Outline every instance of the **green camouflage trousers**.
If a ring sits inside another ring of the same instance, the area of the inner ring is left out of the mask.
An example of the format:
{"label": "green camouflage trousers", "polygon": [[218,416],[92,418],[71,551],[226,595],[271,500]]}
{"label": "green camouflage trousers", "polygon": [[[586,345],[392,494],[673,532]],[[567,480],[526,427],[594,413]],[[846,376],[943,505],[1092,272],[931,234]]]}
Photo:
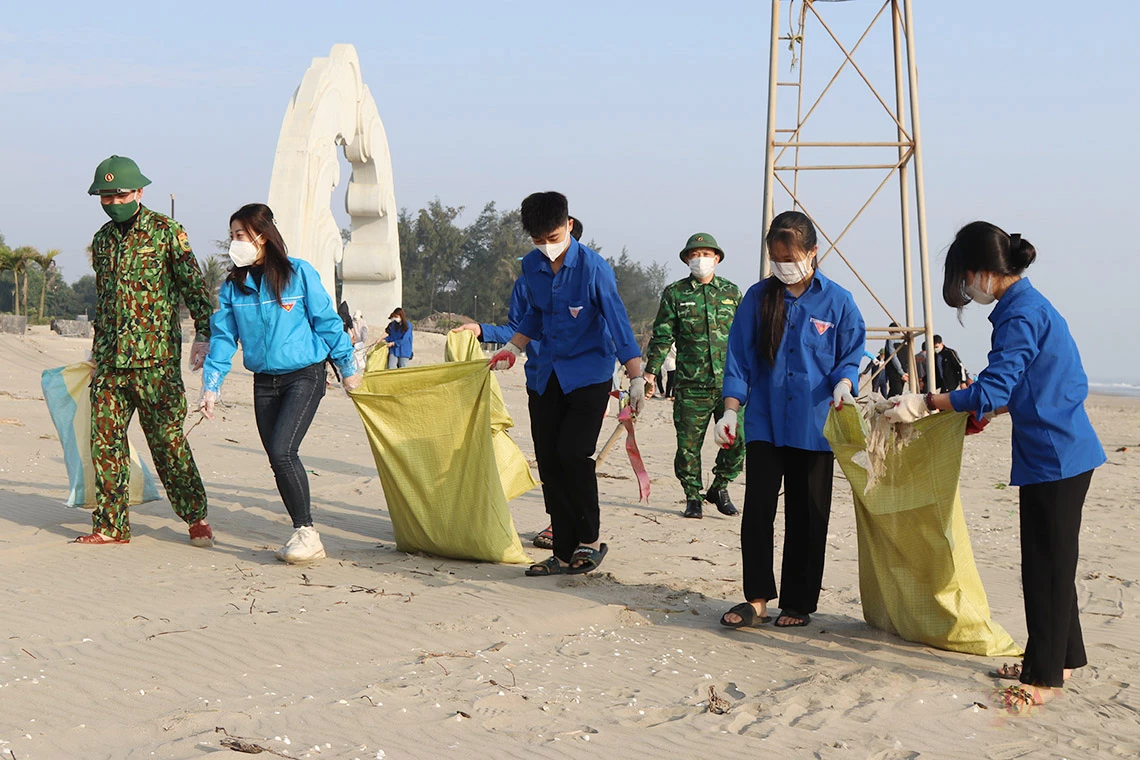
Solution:
{"label": "green camouflage trousers", "polygon": [[91,450],[95,476],[97,505],[92,516],[94,531],[118,539],[130,539],[128,493],[130,471],[127,428],[136,409],[158,474],[175,513],[188,524],[206,518],[207,504],[203,484],[183,431],[187,407],[179,363],[169,362],[158,366],[97,371],[91,385],[92,421]]}
{"label": "green camouflage trousers", "polygon": [[[675,475],[681,483],[687,500],[700,498],[702,488],[701,465],[701,451],[711,419],[718,419],[725,413],[720,389],[676,388],[673,413],[677,437],[677,450],[674,462]],[[739,433],[730,448],[718,450],[713,471],[713,480],[709,490],[723,488],[741,473],[745,457],[744,437]]]}

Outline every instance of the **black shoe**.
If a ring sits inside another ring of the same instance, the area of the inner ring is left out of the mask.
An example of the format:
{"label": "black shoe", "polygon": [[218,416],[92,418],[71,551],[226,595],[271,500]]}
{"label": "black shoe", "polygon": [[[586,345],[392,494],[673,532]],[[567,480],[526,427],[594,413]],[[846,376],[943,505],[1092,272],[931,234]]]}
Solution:
{"label": "black shoe", "polygon": [[726,516],[734,516],[740,513],[732,502],[726,488],[720,489],[710,489],[705,496],[705,500],[716,505],[719,512]]}
{"label": "black shoe", "polygon": [[701,519],[703,516],[703,511],[701,499],[690,499],[686,501],[686,507],[683,516],[689,518]]}

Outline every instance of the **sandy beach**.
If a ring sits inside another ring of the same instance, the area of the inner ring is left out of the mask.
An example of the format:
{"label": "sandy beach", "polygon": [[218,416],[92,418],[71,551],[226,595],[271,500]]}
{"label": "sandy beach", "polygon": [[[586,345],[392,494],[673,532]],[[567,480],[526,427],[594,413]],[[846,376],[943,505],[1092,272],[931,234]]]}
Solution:
{"label": "sandy beach", "polygon": [[[81,360],[90,343],[37,329],[25,336],[0,337],[0,610],[0,757],[36,760],[79,758],[192,758],[222,752],[220,728],[294,758],[644,758],[753,757],[845,759],[960,758],[1124,758],[1140,756],[1140,552],[1140,399],[1093,396],[1087,406],[1110,459],[1096,474],[1085,506],[1077,587],[1090,666],[1078,671],[1060,699],[1020,717],[999,709],[987,671],[1002,661],[937,651],[873,629],[863,622],[858,591],[857,547],[851,493],[838,468],[820,613],[809,628],[724,630],[717,618],[740,599],[739,521],[709,510],[701,521],[681,519],[682,493],[671,469],[675,445],[670,401],[651,398],[636,430],[654,490],[649,504],[637,504],[637,485],[619,447],[601,467],[602,536],[611,549],[599,572],[579,577],[525,578],[521,568],[398,553],[377,474],[358,414],[337,387],[329,390],[301,451],[311,479],[314,517],[330,557],[309,567],[286,566],[272,556],[291,531],[253,422],[251,376],[235,362],[218,420],[198,425],[189,438],[207,490],[216,548],[194,549],[165,499],[132,509],[133,539],[128,546],[86,547],[67,542],[90,529],[89,512],[62,507],[68,486],[62,453],[39,387],[41,370]],[[1016,488],[1009,487],[1010,423],[1001,419],[966,442],[961,491],[973,548],[995,619],[1024,645]],[[518,446],[532,459],[523,371],[500,375]],[[539,488],[510,503],[524,545],[547,524]],[[442,361],[443,336],[417,333],[415,365]],[[710,685],[732,705],[725,715],[706,711]],[[187,396],[197,401],[202,376],[185,372]],[[135,420],[131,436],[147,461],[151,459]],[[738,506],[744,498],[743,478],[729,489]],[[710,437],[705,448],[706,480],[715,450]]]}

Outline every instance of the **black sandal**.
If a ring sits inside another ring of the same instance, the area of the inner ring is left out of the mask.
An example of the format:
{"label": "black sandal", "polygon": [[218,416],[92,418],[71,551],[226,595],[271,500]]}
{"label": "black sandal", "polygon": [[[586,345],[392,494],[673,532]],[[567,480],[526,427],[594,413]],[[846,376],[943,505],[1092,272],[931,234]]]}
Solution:
{"label": "black sandal", "polygon": [[525,575],[533,577],[540,576],[547,576],[565,574],[568,570],[564,567],[554,555],[541,562],[533,565],[525,571]]}
{"label": "black sandal", "polygon": [[[594,549],[587,546],[580,546],[573,552],[571,563],[566,572],[568,574],[581,574],[590,572],[596,569],[601,563],[608,551],[608,547],[606,543],[601,543],[599,549]],[[580,562],[581,564],[575,566],[573,562]]]}
{"label": "black sandal", "polygon": [[796,618],[798,622],[780,624],[778,617],[774,625],[779,628],[798,627],[802,627],[807,625],[811,622],[811,618],[810,614],[804,613],[799,613],[791,609],[786,608],[781,610],[780,617]]}
{"label": "black sandal", "polygon": [[[752,604],[748,602],[737,604],[723,615],[720,620],[721,625],[731,628],[738,628],[749,627],[770,622],[772,618],[766,615],[761,617],[756,615],[756,611]],[[736,623],[730,623],[724,618],[729,614],[735,614],[742,619]]]}
{"label": "black sandal", "polygon": [[536,535],[533,540],[533,544],[536,548],[551,550],[554,546],[552,527],[548,527]]}

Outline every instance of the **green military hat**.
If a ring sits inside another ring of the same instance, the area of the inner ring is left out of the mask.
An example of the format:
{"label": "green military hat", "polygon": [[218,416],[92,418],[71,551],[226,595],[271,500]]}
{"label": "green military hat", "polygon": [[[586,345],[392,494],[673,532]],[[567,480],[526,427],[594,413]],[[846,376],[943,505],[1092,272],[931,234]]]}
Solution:
{"label": "green military hat", "polygon": [[712,235],[705,233],[697,233],[690,236],[684,248],[680,251],[679,256],[682,261],[687,261],[687,254],[694,249],[710,249],[716,252],[718,256],[718,261],[723,261],[725,255],[722,249],[718,245],[716,240]]}
{"label": "green military hat", "polygon": [[93,182],[88,191],[89,195],[114,194],[120,192],[139,189],[148,185],[152,182],[142,174],[135,161],[127,157],[112,155],[100,163],[95,171]]}

